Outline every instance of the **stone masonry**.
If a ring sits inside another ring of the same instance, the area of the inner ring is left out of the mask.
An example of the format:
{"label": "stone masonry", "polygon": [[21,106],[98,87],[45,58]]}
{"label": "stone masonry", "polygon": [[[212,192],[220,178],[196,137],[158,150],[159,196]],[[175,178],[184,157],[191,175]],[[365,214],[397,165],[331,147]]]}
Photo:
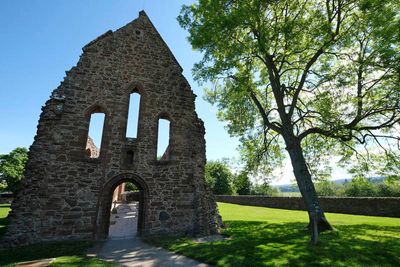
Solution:
{"label": "stone masonry", "polygon": [[[109,31],[83,47],[83,52],[77,65],[67,72],[63,82],[52,93],[42,110],[34,142],[30,148],[29,157],[24,179],[12,205],[7,232],[0,244],[11,246],[47,241],[64,240],[97,240],[106,238],[108,233],[112,193],[121,182],[133,182],[141,189],[140,194],[138,234],[143,236],[154,235],[205,235],[217,232],[221,221],[212,195],[205,186],[204,177],[205,154],[204,125],[195,112],[195,96],[182,73],[182,69],[143,10],[138,18],[116,31]],[[87,148],[89,123],[92,113],[105,113],[105,118],[99,156],[93,158]],[[140,103],[137,138],[126,138],[130,94],[134,92],[140,93]],[[170,136],[167,157],[156,158],[159,119],[170,120]]]}

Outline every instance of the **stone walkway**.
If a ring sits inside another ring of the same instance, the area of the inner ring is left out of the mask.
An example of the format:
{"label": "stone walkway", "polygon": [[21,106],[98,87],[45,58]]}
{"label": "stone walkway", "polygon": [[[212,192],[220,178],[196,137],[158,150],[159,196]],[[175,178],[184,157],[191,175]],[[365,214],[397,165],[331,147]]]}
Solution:
{"label": "stone walkway", "polygon": [[137,222],[137,213],[138,203],[133,203],[131,204],[121,204],[117,206],[117,214],[112,214],[110,221],[110,228],[108,240],[94,248],[93,249],[93,253],[98,257],[105,260],[119,264],[120,266],[153,267],[173,267],[177,266],[186,267],[207,267],[211,266],[183,256],[179,255],[164,249],[152,246],[143,242],[136,236]]}
{"label": "stone walkway", "polygon": [[137,202],[126,204],[116,204],[117,214],[111,213],[110,222],[109,235],[109,239],[125,239],[134,238],[137,232],[138,216],[138,207],[139,203]]}

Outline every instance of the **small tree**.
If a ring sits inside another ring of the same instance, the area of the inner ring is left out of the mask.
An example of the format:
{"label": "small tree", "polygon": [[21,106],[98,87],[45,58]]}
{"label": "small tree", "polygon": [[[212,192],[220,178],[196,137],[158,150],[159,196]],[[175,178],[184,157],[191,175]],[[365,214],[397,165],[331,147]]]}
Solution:
{"label": "small tree", "polygon": [[258,195],[273,196],[277,196],[279,192],[279,190],[278,189],[271,186],[267,183],[263,183],[261,184],[253,184],[251,190],[251,194],[254,195]]}
{"label": "small tree", "polygon": [[205,167],[205,179],[207,184],[211,189],[214,194],[219,195],[230,195],[234,193],[232,182],[233,176],[227,164],[223,162],[219,161],[208,161]]}
{"label": "small tree", "polygon": [[0,183],[5,183],[6,185],[5,190],[12,191],[10,192],[15,192],[19,185],[20,181],[23,177],[24,172],[26,163],[28,158],[28,149],[19,147],[6,154],[0,155]]}
{"label": "small tree", "polygon": [[126,182],[125,185],[125,191],[128,192],[136,192],[140,191],[138,187],[134,184],[131,182]]}
{"label": "small tree", "polygon": [[388,179],[381,183],[377,184],[376,187],[376,195],[380,197],[400,197],[400,181],[396,181],[389,179]]}
{"label": "small tree", "polygon": [[374,185],[367,179],[363,177],[355,177],[357,178],[353,178],[350,182],[345,185],[345,190],[344,188],[345,194],[346,196],[355,197],[371,197],[376,196],[376,190]]}
{"label": "small tree", "polygon": [[338,186],[336,186],[334,182],[327,180],[320,180],[322,181],[318,181],[315,185],[317,193],[320,196],[337,196],[338,194]]}
{"label": "small tree", "polygon": [[251,191],[251,188],[252,184],[248,176],[248,173],[244,171],[243,171],[238,174],[239,175],[234,176],[234,183],[236,191],[237,194],[242,195],[249,195]]}

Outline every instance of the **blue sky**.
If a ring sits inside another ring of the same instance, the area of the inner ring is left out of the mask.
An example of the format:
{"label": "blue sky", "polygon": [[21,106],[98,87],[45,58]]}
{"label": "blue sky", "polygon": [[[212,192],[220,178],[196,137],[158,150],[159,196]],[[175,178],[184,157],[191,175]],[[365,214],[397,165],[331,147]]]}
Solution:
{"label": "blue sky", "polygon": [[201,58],[201,54],[192,50],[190,45],[186,39],[187,33],[181,28],[176,20],[182,4],[188,4],[193,1],[137,0],[119,0],[115,1],[95,0],[71,0],[67,1],[55,0],[34,0],[30,1],[12,0],[2,0],[0,11],[0,82],[0,154],[7,153],[18,146],[29,147],[33,141],[41,109],[53,89],[57,87],[63,79],[65,72],[77,63],[82,47],[109,29],[116,30],[137,17],[140,10],[144,9],[161,35],[168,45],[183,68],[185,76],[191,84],[193,90],[198,96],[196,100],[197,111],[200,117],[204,120],[206,129],[207,159],[219,159],[225,157],[239,157],[236,148],[239,142],[235,139],[230,138],[223,127],[223,123],[216,120],[216,109],[202,99],[203,89],[192,80],[191,69],[193,64]]}

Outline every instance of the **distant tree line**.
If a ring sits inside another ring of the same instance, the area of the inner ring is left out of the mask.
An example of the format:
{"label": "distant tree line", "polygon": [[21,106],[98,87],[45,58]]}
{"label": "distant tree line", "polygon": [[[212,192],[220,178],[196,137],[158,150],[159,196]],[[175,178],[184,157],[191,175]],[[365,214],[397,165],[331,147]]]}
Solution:
{"label": "distant tree line", "polygon": [[354,178],[351,180],[342,184],[340,184],[327,180],[323,180],[316,183],[315,185],[318,196],[336,196],[359,197],[400,197],[400,181],[395,179],[386,179],[382,182],[376,183],[372,182],[371,180],[364,177],[359,176]]}
{"label": "distant tree line", "polygon": [[228,163],[224,161],[210,161],[206,163],[205,172],[205,179],[207,184],[212,191],[216,195],[271,195],[269,196],[275,195],[279,192],[277,188],[272,187],[266,182],[259,184],[252,183],[249,177],[249,173],[245,171],[241,171],[237,174],[233,173],[229,167]]}
{"label": "distant tree line", "polygon": [[[225,161],[210,161],[206,163],[205,173],[206,183],[215,195],[256,195],[279,196],[281,192],[278,188],[273,187],[266,182],[258,184],[251,182],[248,172],[242,171],[236,174],[231,171],[229,164]],[[326,179],[321,179],[315,183],[316,191],[319,196],[332,196],[355,197],[400,197],[400,181],[399,177],[391,176],[379,182],[375,182],[354,172],[356,177],[342,184],[336,183]],[[294,184],[288,192],[298,192],[297,186]]]}
{"label": "distant tree line", "polygon": [[[384,167],[390,171],[385,173],[387,178],[382,182],[377,183],[361,175],[368,171],[361,166],[357,166],[351,171],[356,177],[347,182],[340,184],[325,179],[321,179],[315,183],[316,191],[319,196],[337,196],[360,197],[400,197],[400,189],[399,164],[384,165]],[[261,195],[276,196],[280,193],[279,189],[271,186],[268,182],[258,183],[251,182],[248,171],[241,171],[237,173],[232,172],[227,161],[210,161],[206,163],[205,172],[205,179],[207,184],[214,194],[219,195]],[[18,147],[9,153],[0,155],[0,192],[8,191],[15,192],[24,174],[25,167],[28,157],[28,151],[26,148]],[[127,183],[126,188],[127,191],[135,191],[138,189],[132,184]],[[398,163],[398,158],[394,159]],[[373,169],[378,169],[375,165]]]}

